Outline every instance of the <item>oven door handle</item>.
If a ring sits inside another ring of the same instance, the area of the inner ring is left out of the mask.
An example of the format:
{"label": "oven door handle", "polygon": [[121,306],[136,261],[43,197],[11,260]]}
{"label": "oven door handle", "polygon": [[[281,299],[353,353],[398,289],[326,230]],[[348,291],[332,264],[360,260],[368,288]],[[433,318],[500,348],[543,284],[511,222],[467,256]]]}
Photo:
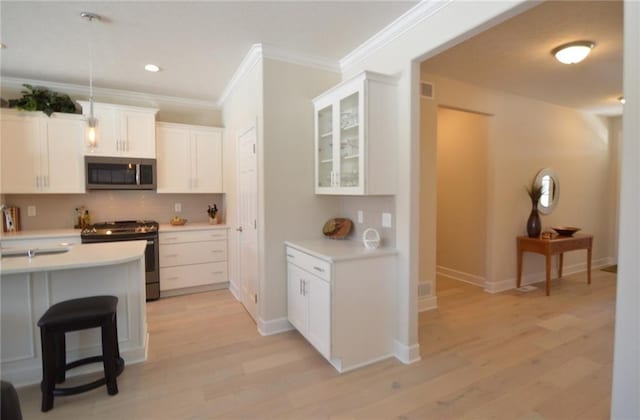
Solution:
{"label": "oven door handle", "polygon": [[139,185],[140,185],[140,163],[137,163],[136,166],[136,175],[135,173],[136,180],[136,184]]}
{"label": "oven door handle", "polygon": [[154,245],[155,243],[155,241],[151,240],[147,240],[147,245]]}

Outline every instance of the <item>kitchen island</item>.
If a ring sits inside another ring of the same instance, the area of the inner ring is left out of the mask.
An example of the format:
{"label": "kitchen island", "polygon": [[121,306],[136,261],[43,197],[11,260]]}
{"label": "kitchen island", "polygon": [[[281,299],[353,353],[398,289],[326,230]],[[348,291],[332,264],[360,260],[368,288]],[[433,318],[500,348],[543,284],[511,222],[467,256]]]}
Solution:
{"label": "kitchen island", "polygon": [[[118,297],[118,335],[121,355],[128,365],[146,360],[147,341],[145,297],[145,240],[93,244],[75,244],[65,245],[66,252],[41,254],[36,249],[34,257],[22,256],[3,257],[0,264],[1,320],[1,364],[2,378],[19,386],[41,381],[41,355],[40,334],[36,322],[50,306],[58,302],[75,298],[100,295],[113,295]],[[100,354],[100,333],[98,329],[67,333],[67,361]],[[69,376],[94,371],[102,370],[102,365],[97,363],[68,371]],[[3,241],[3,251],[17,251],[7,241]],[[48,243],[43,249],[52,247]]]}

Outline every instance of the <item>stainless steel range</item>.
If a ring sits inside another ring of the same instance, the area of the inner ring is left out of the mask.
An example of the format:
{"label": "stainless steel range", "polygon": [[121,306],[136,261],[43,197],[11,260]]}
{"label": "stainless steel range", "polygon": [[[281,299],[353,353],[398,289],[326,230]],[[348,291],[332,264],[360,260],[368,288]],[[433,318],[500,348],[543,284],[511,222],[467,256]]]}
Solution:
{"label": "stainless steel range", "polygon": [[82,230],[81,235],[81,239],[82,243],[94,243],[139,240],[146,240],[147,244],[145,254],[146,276],[146,300],[156,300],[160,297],[159,276],[158,223],[154,221],[117,221],[113,222],[95,223]]}

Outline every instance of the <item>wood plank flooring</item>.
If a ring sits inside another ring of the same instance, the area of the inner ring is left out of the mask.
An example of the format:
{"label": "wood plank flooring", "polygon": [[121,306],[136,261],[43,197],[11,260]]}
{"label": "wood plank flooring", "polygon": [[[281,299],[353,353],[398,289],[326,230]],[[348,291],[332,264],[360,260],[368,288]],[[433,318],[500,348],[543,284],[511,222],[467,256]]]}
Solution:
{"label": "wood plank flooring", "polygon": [[118,380],[120,393],[110,398],[104,388],[76,396],[56,398],[54,410],[41,414],[39,386],[31,386],[18,390],[25,419],[207,419],[211,418],[344,419],[604,419],[609,418],[615,297],[615,274],[594,270],[592,285],[588,287],[584,273],[552,281],[551,297],[544,296],[544,287],[529,293],[513,291],[491,295],[474,286],[444,278],[438,279],[438,310],[421,313],[419,320],[422,361],[408,366],[391,359],[340,376],[296,331],[261,338],[249,316],[227,290],[166,299],[148,304],[150,343],[148,363],[128,366]]}

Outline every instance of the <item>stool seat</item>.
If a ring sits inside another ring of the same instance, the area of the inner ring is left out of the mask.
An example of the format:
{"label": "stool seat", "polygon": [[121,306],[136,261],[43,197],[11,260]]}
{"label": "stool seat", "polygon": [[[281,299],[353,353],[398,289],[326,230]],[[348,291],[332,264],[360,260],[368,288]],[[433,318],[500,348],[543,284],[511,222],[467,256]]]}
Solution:
{"label": "stool seat", "polygon": [[[118,298],[114,296],[93,296],[65,301],[53,305],[42,315],[37,324],[40,328],[42,351],[43,377],[41,384],[42,396],[42,411],[46,412],[53,408],[54,396],[64,396],[77,394],[106,385],[108,394],[113,395],[118,394],[117,379],[124,369],[125,362],[120,356],[117,333],[117,310]],[[102,355],[87,357],[68,363],[66,359],[66,333],[91,328],[101,328]],[[102,362],[104,369],[104,377],[89,383],[72,387],[63,388],[55,386],[66,381],[66,371],[90,363]]]}
{"label": "stool seat", "polygon": [[94,296],[92,297],[73,299],[57,303],[51,306],[43,315],[38,322],[38,327],[54,327],[63,324],[94,320],[115,313],[117,308],[118,298],[114,296]]}

